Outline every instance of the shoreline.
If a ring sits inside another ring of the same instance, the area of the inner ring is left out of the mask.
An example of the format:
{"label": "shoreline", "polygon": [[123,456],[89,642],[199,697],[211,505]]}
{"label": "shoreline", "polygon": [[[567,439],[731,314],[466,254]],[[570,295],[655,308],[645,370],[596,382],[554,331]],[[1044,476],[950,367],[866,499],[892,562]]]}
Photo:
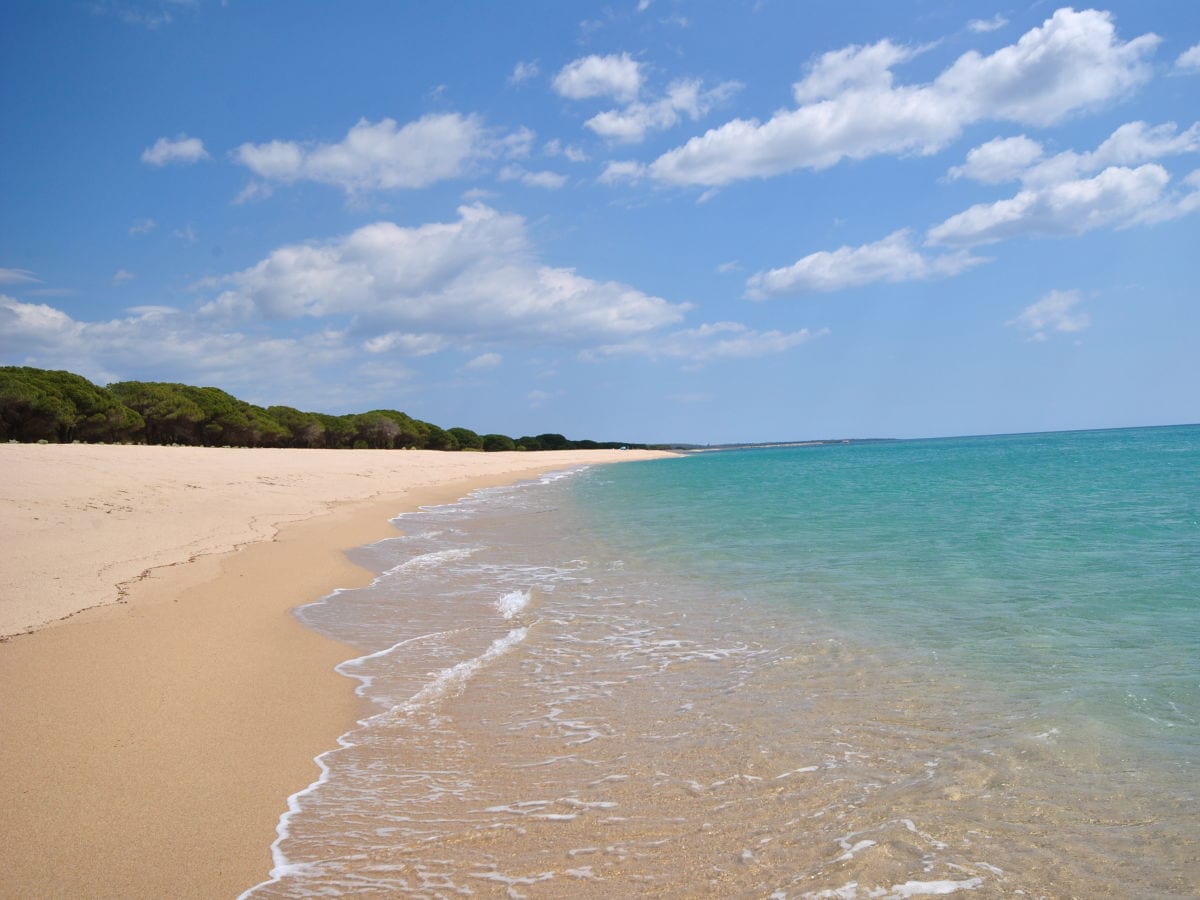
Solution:
{"label": "shoreline", "polygon": [[[332,747],[363,710],[352,681],[332,669],[357,651],[305,628],[289,611],[340,588],[368,584],[374,574],[351,563],[343,552],[398,533],[389,519],[424,505],[451,502],[479,488],[511,483],[549,471],[581,465],[670,456],[630,451],[577,451],[531,454],[435,454],[416,478],[410,451],[381,451],[411,485],[399,490],[368,483],[352,500],[304,499],[319,506],[308,514],[287,508],[250,523],[268,533],[245,542],[163,563],[127,583],[123,600],[73,613],[71,617],[0,643],[0,724],[9,738],[0,744],[0,857],[8,896],[234,896],[264,879],[271,866],[270,847],[288,796],[317,778],[316,755]],[[371,468],[370,451],[294,451],[349,454],[351,468]],[[100,455],[144,456],[146,448],[100,448]],[[228,521],[226,540],[248,523],[218,510]],[[227,460],[259,451],[201,450]],[[168,516],[187,517],[175,504],[168,490],[163,506]],[[250,490],[244,499],[251,507],[263,499]],[[129,472],[130,485],[140,490],[139,472]],[[313,463],[348,462],[324,456]],[[167,455],[188,448],[160,448]]]}

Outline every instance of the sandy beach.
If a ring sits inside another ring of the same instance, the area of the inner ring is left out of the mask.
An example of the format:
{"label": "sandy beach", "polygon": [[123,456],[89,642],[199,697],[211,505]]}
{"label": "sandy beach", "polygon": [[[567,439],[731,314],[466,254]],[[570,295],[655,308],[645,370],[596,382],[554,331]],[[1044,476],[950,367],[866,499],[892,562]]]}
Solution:
{"label": "sandy beach", "polygon": [[635,451],[578,451],[488,454],[417,451],[248,450],[169,447],[0,444],[0,636],[0,752],[0,894],[7,897],[92,896],[232,896],[263,878],[270,865],[269,846],[286,797],[316,777],[313,759],[351,725],[360,709],[351,682],[331,670],[353,651],[304,629],[287,612],[338,587],[365,584],[370,574],[346,561],[343,551],[396,533],[388,518],[425,504],[451,501],[479,487],[513,482],[550,469],[667,455]]}

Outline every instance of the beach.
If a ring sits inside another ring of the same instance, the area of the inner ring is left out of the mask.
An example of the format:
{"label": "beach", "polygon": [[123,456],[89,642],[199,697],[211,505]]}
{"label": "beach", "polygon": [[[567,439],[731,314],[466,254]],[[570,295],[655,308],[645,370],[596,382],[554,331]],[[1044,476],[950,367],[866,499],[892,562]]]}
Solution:
{"label": "beach", "polygon": [[4,896],[232,896],[261,880],[270,866],[269,847],[287,797],[316,778],[315,756],[331,747],[363,710],[350,681],[332,670],[354,651],[299,624],[288,611],[334,590],[369,583],[372,573],[349,562],[342,552],[396,534],[388,519],[425,505],[450,502],[476,489],[518,481],[550,470],[667,455],[638,451],[575,451],[495,454],[418,451],[259,450],[129,446],[0,445],[0,542],[0,636],[0,729],[0,859]]}

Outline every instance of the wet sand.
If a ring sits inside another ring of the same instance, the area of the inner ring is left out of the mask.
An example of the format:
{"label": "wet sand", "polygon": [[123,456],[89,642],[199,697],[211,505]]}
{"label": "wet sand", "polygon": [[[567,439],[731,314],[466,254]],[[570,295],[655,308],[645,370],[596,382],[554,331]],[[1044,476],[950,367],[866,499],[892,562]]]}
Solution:
{"label": "wet sand", "polygon": [[450,501],[478,487],[506,483],[565,466],[649,457],[638,452],[578,451],[537,454],[445,454],[416,451],[264,451],[187,448],[2,445],[0,463],[6,475],[0,486],[0,635],[63,616],[71,617],[0,643],[0,894],[7,897],[92,896],[232,896],[261,879],[270,866],[269,847],[287,796],[316,777],[313,759],[351,725],[360,709],[351,682],[331,670],[353,652],[300,626],[287,612],[336,588],[368,583],[372,575],[347,561],[342,551],[394,534],[388,518],[421,505]]}

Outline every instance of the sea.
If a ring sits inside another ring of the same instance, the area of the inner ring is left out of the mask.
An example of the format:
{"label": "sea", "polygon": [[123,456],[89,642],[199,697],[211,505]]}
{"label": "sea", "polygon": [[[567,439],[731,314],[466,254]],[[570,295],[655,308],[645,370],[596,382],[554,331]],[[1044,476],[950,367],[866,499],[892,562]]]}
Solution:
{"label": "sea", "polygon": [[576,469],[399,516],[400,536],[357,550],[352,558],[379,574],[368,588],[339,591],[297,612],[306,625],[362,651],[338,667],[363,697],[364,718],[318,761],[322,775],[281,809],[273,871],[244,897],[368,896],[898,898],[950,895],[973,897],[1200,897],[1200,425],[724,451]]}

